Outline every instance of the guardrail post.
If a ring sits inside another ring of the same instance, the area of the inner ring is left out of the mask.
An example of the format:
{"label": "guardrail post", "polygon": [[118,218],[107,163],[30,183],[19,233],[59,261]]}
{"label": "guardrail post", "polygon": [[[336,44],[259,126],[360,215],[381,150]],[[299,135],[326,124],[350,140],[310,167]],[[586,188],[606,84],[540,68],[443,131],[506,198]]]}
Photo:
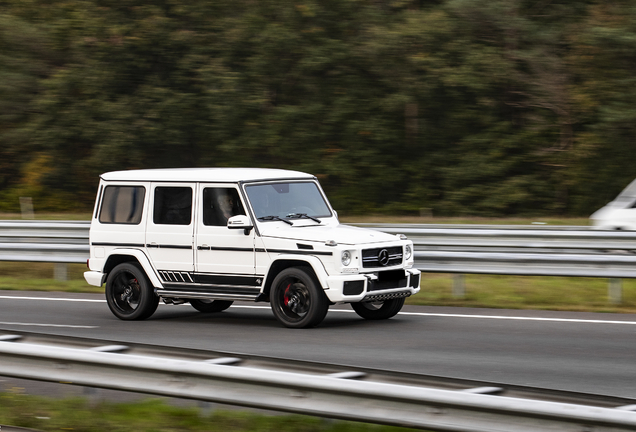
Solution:
{"label": "guardrail post", "polygon": [[54,266],[54,279],[60,281],[67,281],[68,279],[68,265],[65,263],[55,263]]}
{"label": "guardrail post", "polygon": [[610,303],[615,304],[620,304],[622,301],[622,279],[618,278],[609,278],[608,295],[608,299]]}
{"label": "guardrail post", "polygon": [[461,298],[465,297],[465,275],[463,274],[454,274],[453,277],[453,284],[452,293],[454,297]]}

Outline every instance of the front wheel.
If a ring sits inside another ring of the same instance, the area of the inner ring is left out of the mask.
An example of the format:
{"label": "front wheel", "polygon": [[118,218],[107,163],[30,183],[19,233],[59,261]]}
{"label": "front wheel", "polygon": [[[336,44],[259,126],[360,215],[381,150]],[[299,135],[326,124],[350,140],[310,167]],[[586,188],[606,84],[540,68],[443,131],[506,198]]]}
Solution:
{"label": "front wheel", "polygon": [[390,318],[394,316],[400,311],[404,304],[405,297],[377,302],[368,302],[352,303],[351,305],[355,312],[361,317],[370,320],[381,320]]}
{"label": "front wheel", "polygon": [[322,322],[328,311],[329,301],[313,275],[298,267],[291,267],[280,272],[273,281],[270,298],[272,310],[277,319],[286,327],[295,328],[304,328],[313,327]]}
{"label": "front wheel", "polygon": [[107,303],[113,314],[120,319],[125,320],[142,320],[151,316],[156,310],[158,305],[159,299],[154,293],[153,289],[146,275],[139,265],[132,263],[123,263],[118,265],[108,274],[105,291]]}
{"label": "front wheel", "polygon": [[214,313],[223,311],[229,308],[233,303],[233,301],[215,300],[204,300],[194,299],[190,300],[190,304],[198,311],[204,313]]}

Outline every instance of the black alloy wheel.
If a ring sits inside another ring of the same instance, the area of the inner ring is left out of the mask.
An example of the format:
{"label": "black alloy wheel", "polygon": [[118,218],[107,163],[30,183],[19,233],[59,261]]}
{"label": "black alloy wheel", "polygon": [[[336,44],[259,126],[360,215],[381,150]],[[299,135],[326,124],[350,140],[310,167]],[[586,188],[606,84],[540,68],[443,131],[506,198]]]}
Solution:
{"label": "black alloy wheel", "polygon": [[286,327],[295,328],[304,328],[313,327],[322,322],[328,311],[329,301],[313,275],[309,271],[299,267],[291,267],[278,274],[272,284],[270,298],[272,310],[277,319]]}
{"label": "black alloy wheel", "polygon": [[368,302],[350,303],[355,312],[361,317],[370,320],[381,320],[390,318],[396,315],[402,308],[405,301],[405,297],[377,302]]}
{"label": "black alloy wheel", "polygon": [[156,311],[159,301],[145,273],[137,263],[122,263],[117,266],[108,274],[105,292],[108,306],[114,315],[120,319],[125,320],[142,320],[148,318]]}

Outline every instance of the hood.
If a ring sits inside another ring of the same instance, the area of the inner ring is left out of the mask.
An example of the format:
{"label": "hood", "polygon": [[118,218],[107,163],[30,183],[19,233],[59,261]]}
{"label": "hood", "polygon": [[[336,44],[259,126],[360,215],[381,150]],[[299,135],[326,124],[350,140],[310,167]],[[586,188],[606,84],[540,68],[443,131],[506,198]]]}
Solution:
{"label": "hood", "polygon": [[270,222],[259,224],[259,229],[263,237],[270,237],[290,239],[300,241],[315,242],[319,242],[323,243],[329,240],[333,240],[340,244],[352,245],[394,241],[400,240],[395,235],[383,233],[379,231],[340,224],[336,225],[298,224],[298,221],[294,221],[295,226],[290,226],[282,222]]}

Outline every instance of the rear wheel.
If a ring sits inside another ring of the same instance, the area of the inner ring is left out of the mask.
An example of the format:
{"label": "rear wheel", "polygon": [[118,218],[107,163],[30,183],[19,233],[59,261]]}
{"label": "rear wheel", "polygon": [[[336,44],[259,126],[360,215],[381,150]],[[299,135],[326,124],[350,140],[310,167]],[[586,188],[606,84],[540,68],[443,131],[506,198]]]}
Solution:
{"label": "rear wheel", "polygon": [[145,273],[137,263],[123,263],[116,266],[109,274],[107,278],[105,291],[107,303],[112,313],[121,320],[142,320],[151,316],[156,310],[158,305],[159,299],[154,293],[154,291]]}
{"label": "rear wheel", "polygon": [[394,316],[400,311],[404,304],[406,298],[399,298],[377,302],[368,302],[352,303],[351,306],[357,314],[363,318],[370,320],[381,320],[390,318]]}
{"label": "rear wheel", "polygon": [[220,312],[225,310],[229,308],[233,303],[233,301],[215,300],[198,299],[190,300],[190,304],[198,311],[204,313],[211,313]]}
{"label": "rear wheel", "polygon": [[328,311],[329,301],[313,275],[298,267],[291,267],[280,272],[273,281],[270,297],[271,305],[274,315],[284,326],[292,328],[304,328],[313,327],[322,322]]}

